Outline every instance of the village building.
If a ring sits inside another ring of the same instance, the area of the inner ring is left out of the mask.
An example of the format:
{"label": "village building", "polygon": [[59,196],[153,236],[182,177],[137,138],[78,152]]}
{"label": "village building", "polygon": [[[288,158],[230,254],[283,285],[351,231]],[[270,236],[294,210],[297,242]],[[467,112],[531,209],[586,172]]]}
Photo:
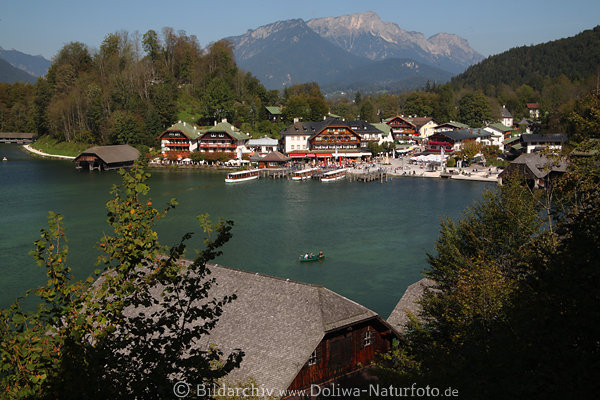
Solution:
{"label": "village building", "polygon": [[37,133],[12,132],[11,132],[0,132],[0,143],[10,143],[25,144],[34,142],[37,139],[38,135]]}
{"label": "village building", "polygon": [[284,155],[278,151],[274,151],[267,154],[260,154],[256,153],[250,157],[250,161],[258,164],[258,168],[262,169],[269,168],[282,168],[291,158]]}
{"label": "village building", "polygon": [[269,106],[265,107],[267,115],[267,118],[272,122],[277,122],[281,121],[283,117],[281,108],[277,106]]}
{"label": "village building", "polygon": [[249,139],[248,136],[236,130],[234,126],[229,123],[228,123],[226,119],[207,130],[203,130],[198,137],[198,151],[205,153],[212,153],[216,152],[229,153],[236,156],[238,158],[242,158],[242,153],[247,151],[245,146]]}
{"label": "village building", "polygon": [[245,146],[249,151],[254,153],[263,154],[269,153],[278,150],[279,142],[277,139],[269,138],[266,134],[263,138],[255,139],[249,139]]}
{"label": "village building", "polygon": [[452,153],[460,150],[464,143],[471,141],[483,142],[488,141],[489,142],[492,135],[490,132],[480,129],[467,129],[469,130],[444,131],[436,133],[429,137],[426,148],[426,151],[430,153],[440,153],[442,150],[446,153]]}
{"label": "village building", "polygon": [[[382,143],[389,142],[393,144],[394,140],[391,127],[387,124],[382,122],[381,123],[377,123],[371,124],[381,133],[377,134],[376,140],[379,145],[384,144]],[[370,139],[363,138],[363,140],[372,140],[372,135]]]}
{"label": "village building", "polygon": [[526,107],[529,113],[529,117],[534,120],[539,120],[541,115],[540,111],[540,107],[539,103],[528,103],[527,102]]}
{"label": "village building", "polygon": [[413,117],[411,118],[407,118],[408,121],[415,125],[418,133],[421,140],[426,139],[434,133],[435,133],[435,127],[439,126],[438,122],[431,117]]}
{"label": "village building", "polygon": [[566,134],[558,133],[552,134],[525,134],[521,135],[520,139],[523,149],[525,153],[530,153],[538,151],[545,149],[560,151],[562,147],[567,141],[568,138]]}
{"label": "village building", "polygon": [[505,126],[508,127],[512,127],[513,125],[513,117],[512,115],[504,105],[503,106],[501,112],[501,118],[500,122]]}
{"label": "village building", "polygon": [[413,142],[419,139],[419,133],[416,125],[403,116],[396,116],[383,121],[390,126],[393,138],[396,143]]}
{"label": "village building", "polygon": [[503,141],[511,137],[516,130],[501,123],[494,123],[496,124],[491,124],[483,129],[491,134],[491,136],[487,144],[491,145],[498,146],[501,151],[503,151]]}
{"label": "village building", "polygon": [[444,132],[451,131],[466,130],[471,128],[467,125],[459,122],[454,121],[450,121],[450,122],[443,123],[438,125],[433,128],[434,133]]}
{"label": "village building", "polygon": [[[290,157],[296,159],[323,161],[329,162],[345,159],[358,159],[371,156],[371,153],[362,150],[362,137],[352,129],[352,123],[335,119],[327,119],[323,121],[297,122],[281,131],[281,146]],[[375,134],[376,128],[363,125],[368,123],[361,121],[361,124],[353,123],[359,130],[365,127],[363,131]]]}
{"label": "village building", "polygon": [[[386,140],[387,135],[375,125],[362,120],[357,120],[353,121],[348,121],[347,123],[350,128],[361,137],[361,148],[365,151],[367,151],[367,147],[369,142],[374,142],[380,144]],[[391,132],[389,129],[386,131]]]}
{"label": "village building", "polygon": [[195,344],[203,348],[216,345],[225,355],[240,348],[245,354],[239,368],[233,370],[226,378],[229,383],[245,382],[252,378],[257,385],[273,391],[279,395],[280,391],[309,388],[313,385],[324,383],[362,370],[379,353],[389,351],[393,339],[398,337],[394,329],[375,312],[324,287],[216,265],[209,266],[212,276],[218,284],[211,288],[210,295],[216,298],[234,294],[238,297],[223,307],[223,312],[214,328]]}
{"label": "village building", "polygon": [[533,188],[545,187],[549,181],[554,179],[559,176],[563,175],[566,171],[567,163],[564,159],[551,159],[540,153],[523,153],[513,161],[499,174],[498,179],[500,185],[509,177],[514,176],[519,176],[525,179],[528,185]]}
{"label": "village building", "polygon": [[160,140],[161,152],[165,157],[171,157],[175,159],[188,157],[191,153],[197,150],[198,146],[197,140],[201,132],[196,126],[180,121],[178,123],[174,124],[165,130],[158,138]]}
{"label": "village building", "polygon": [[133,147],[128,145],[113,145],[111,146],[97,146],[89,148],[77,156],[74,160],[77,169],[102,170],[108,170],[122,168],[127,168],[133,166],[134,162],[139,159],[140,155],[139,151]]}

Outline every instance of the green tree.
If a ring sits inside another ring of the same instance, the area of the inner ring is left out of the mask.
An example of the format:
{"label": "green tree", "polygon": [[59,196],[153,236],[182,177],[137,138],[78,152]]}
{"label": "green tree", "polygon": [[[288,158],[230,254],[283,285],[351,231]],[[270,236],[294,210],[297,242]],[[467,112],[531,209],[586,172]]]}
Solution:
{"label": "green tree", "polygon": [[465,94],[459,102],[458,109],[458,120],[463,123],[475,128],[483,126],[483,124],[492,120],[492,116],[489,102],[485,95],[480,91]]}
{"label": "green tree", "polygon": [[362,120],[374,123],[378,122],[376,111],[373,105],[370,101],[366,100],[365,99],[362,103],[360,110],[360,117]]}
{"label": "green tree", "polygon": [[138,166],[129,171],[120,170],[124,184],[112,188],[113,199],[107,203],[108,221],[115,233],[102,237],[98,247],[105,253],[99,260],[105,270],[98,280],[90,278],[84,283],[72,284],[66,261],[67,255],[62,216],[50,214],[50,229],[42,231],[42,239],[36,242],[34,258],[47,269],[48,283],[34,292],[44,300],[36,314],[22,311],[18,303],[0,313],[0,352],[2,359],[0,374],[2,393],[11,398],[29,397],[74,399],[81,398],[165,398],[172,395],[173,379],[187,379],[211,384],[239,365],[243,352],[235,351],[225,357],[217,348],[204,351],[191,345],[201,335],[208,334],[224,305],[234,300],[235,296],[226,296],[220,299],[210,299],[210,288],[214,283],[206,264],[222,253],[218,249],[231,238],[232,221],[224,221],[213,225],[205,214],[198,217],[206,236],[204,248],[190,264],[181,261],[189,233],[164,256],[153,225],[176,205],[173,199],[161,212],[146,198],[149,188],[146,183],[148,175]]}

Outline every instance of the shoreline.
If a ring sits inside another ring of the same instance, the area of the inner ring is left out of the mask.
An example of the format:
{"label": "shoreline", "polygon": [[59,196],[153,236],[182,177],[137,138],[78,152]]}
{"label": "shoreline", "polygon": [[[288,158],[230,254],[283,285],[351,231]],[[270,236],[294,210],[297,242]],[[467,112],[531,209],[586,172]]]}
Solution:
{"label": "shoreline", "polygon": [[[459,173],[457,168],[448,168],[447,171],[454,171],[457,173],[442,177],[440,171],[426,171],[417,165],[411,164],[405,165],[404,159],[393,159],[387,164],[375,163],[370,167],[352,168],[348,171],[352,174],[359,174],[363,172],[373,172],[381,170],[394,178],[400,177],[425,178],[432,178],[454,180],[463,180],[483,182],[498,182],[498,173],[494,173],[490,174],[484,171],[478,171],[471,168],[466,168],[462,170],[467,174]],[[21,146],[31,153],[39,156],[67,160],[73,160],[77,157],[52,154],[46,153],[33,148],[28,144]],[[149,167],[155,167],[160,168],[160,166],[149,164]],[[176,169],[181,166],[169,166]]]}
{"label": "shoreline", "polygon": [[58,155],[46,153],[43,152],[33,148],[28,144],[24,144],[26,145],[21,146],[31,153],[37,155],[44,157],[55,158],[69,160],[73,160],[77,157],[70,156]]}

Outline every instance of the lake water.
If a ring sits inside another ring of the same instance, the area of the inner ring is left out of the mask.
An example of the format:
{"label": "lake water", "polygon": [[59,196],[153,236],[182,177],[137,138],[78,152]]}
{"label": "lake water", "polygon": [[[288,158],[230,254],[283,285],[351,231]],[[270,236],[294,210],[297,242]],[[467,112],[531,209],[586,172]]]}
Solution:
{"label": "lake water", "polygon": [[[161,243],[172,244],[185,232],[199,232],[189,244],[189,249],[199,246],[201,235],[195,215],[208,212],[214,221],[220,217],[234,221],[233,238],[223,249],[224,255],[217,260],[218,264],[325,286],[387,317],[409,284],[416,282],[426,267],[426,253],[433,251],[441,220],[446,216],[456,218],[491,185],[479,182],[455,181],[420,178],[397,178],[385,183],[363,183],[343,181],[325,184],[316,181],[300,182],[265,179],[243,183],[224,184],[224,173],[217,172],[153,169],[150,181],[152,202],[158,208],[174,196],[180,203],[158,227]],[[0,159],[6,155],[9,161],[0,163],[0,307],[5,307],[27,290],[45,282],[44,270],[36,266],[29,253],[42,227],[46,227],[48,210],[63,214],[70,251],[69,262],[77,279],[86,278],[94,269],[98,253],[93,246],[104,232],[110,232],[104,207],[112,185],[121,182],[116,172],[76,171],[71,161],[33,159],[20,146],[0,144]],[[297,263],[300,252],[323,250],[327,257],[323,263]]]}

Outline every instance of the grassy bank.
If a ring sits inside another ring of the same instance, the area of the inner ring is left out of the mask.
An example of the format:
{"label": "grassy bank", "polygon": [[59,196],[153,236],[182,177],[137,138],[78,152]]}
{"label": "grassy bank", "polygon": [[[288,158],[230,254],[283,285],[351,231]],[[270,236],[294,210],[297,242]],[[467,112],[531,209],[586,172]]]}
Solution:
{"label": "grassy bank", "polygon": [[92,145],[86,143],[60,142],[53,138],[46,136],[42,136],[31,145],[32,148],[36,149],[45,153],[59,155],[72,156],[74,157],[78,155],[83,151],[92,146]]}

